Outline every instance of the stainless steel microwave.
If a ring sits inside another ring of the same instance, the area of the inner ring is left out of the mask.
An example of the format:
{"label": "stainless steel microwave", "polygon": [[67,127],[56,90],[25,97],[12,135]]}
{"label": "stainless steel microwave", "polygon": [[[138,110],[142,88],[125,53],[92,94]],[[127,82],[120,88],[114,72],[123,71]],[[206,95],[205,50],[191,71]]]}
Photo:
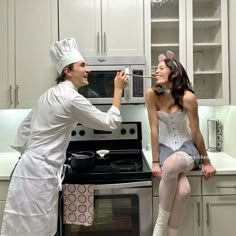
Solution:
{"label": "stainless steel microwave", "polygon": [[93,57],[91,58],[85,58],[85,60],[88,65],[90,71],[88,79],[89,85],[78,89],[78,92],[90,100],[94,104],[112,104],[112,100],[114,91],[114,79],[117,72],[122,70],[129,74],[133,74],[135,76],[129,76],[129,81],[128,85],[124,90],[122,97],[122,103],[130,104],[139,103],[144,103],[145,79],[139,76],[145,75],[145,61],[144,57],[101,57],[97,58]]}

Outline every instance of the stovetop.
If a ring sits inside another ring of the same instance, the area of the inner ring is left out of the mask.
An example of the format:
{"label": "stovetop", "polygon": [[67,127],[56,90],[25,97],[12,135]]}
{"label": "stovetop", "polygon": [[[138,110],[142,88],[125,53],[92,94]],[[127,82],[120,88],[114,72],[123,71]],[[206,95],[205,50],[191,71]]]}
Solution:
{"label": "stovetop", "polygon": [[[72,134],[72,139],[67,150],[68,158],[65,164],[70,164],[70,160],[71,153],[80,153],[86,151],[88,151],[94,154],[94,166],[87,170],[77,170],[76,168],[72,168],[72,172],[70,174],[68,171],[64,179],[64,183],[79,184],[99,184],[112,183],[133,182],[151,180],[151,171],[149,166],[142,151],[142,148],[141,122],[124,122],[117,130],[110,132],[97,131],[95,132],[91,129],[84,127],[79,124]],[[101,149],[105,149],[110,150],[108,154],[104,156],[104,160],[95,152]]]}

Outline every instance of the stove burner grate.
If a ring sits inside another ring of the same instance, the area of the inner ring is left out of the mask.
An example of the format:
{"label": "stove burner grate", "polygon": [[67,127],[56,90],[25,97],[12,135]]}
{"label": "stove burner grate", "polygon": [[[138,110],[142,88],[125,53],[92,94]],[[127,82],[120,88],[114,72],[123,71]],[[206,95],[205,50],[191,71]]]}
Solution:
{"label": "stove burner grate", "polygon": [[136,161],[132,160],[116,160],[118,161],[113,161],[111,164],[112,170],[114,171],[121,172],[125,172],[138,171],[141,166],[141,164],[138,164]]}

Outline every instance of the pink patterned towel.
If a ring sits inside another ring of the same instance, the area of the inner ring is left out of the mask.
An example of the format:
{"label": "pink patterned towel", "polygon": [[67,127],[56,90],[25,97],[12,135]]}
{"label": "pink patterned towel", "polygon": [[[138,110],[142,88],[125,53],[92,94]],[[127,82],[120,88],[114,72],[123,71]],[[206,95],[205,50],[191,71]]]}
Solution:
{"label": "pink patterned towel", "polygon": [[64,209],[64,223],[66,224],[70,224],[83,225],[87,226],[91,225],[93,221],[94,209],[94,190],[93,185],[73,184],[64,184],[63,187]]}

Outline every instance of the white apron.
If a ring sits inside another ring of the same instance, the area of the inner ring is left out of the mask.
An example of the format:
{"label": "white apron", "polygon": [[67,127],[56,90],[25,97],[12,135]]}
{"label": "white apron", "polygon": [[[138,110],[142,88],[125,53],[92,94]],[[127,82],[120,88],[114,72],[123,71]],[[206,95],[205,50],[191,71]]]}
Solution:
{"label": "white apron", "polygon": [[1,236],[54,236],[57,230],[58,210],[58,199],[61,188],[62,179],[61,178],[62,168],[54,167],[50,164],[37,158],[37,155],[27,152],[22,157],[17,165],[12,177],[9,188],[6,204],[3,223],[2,227]]}

